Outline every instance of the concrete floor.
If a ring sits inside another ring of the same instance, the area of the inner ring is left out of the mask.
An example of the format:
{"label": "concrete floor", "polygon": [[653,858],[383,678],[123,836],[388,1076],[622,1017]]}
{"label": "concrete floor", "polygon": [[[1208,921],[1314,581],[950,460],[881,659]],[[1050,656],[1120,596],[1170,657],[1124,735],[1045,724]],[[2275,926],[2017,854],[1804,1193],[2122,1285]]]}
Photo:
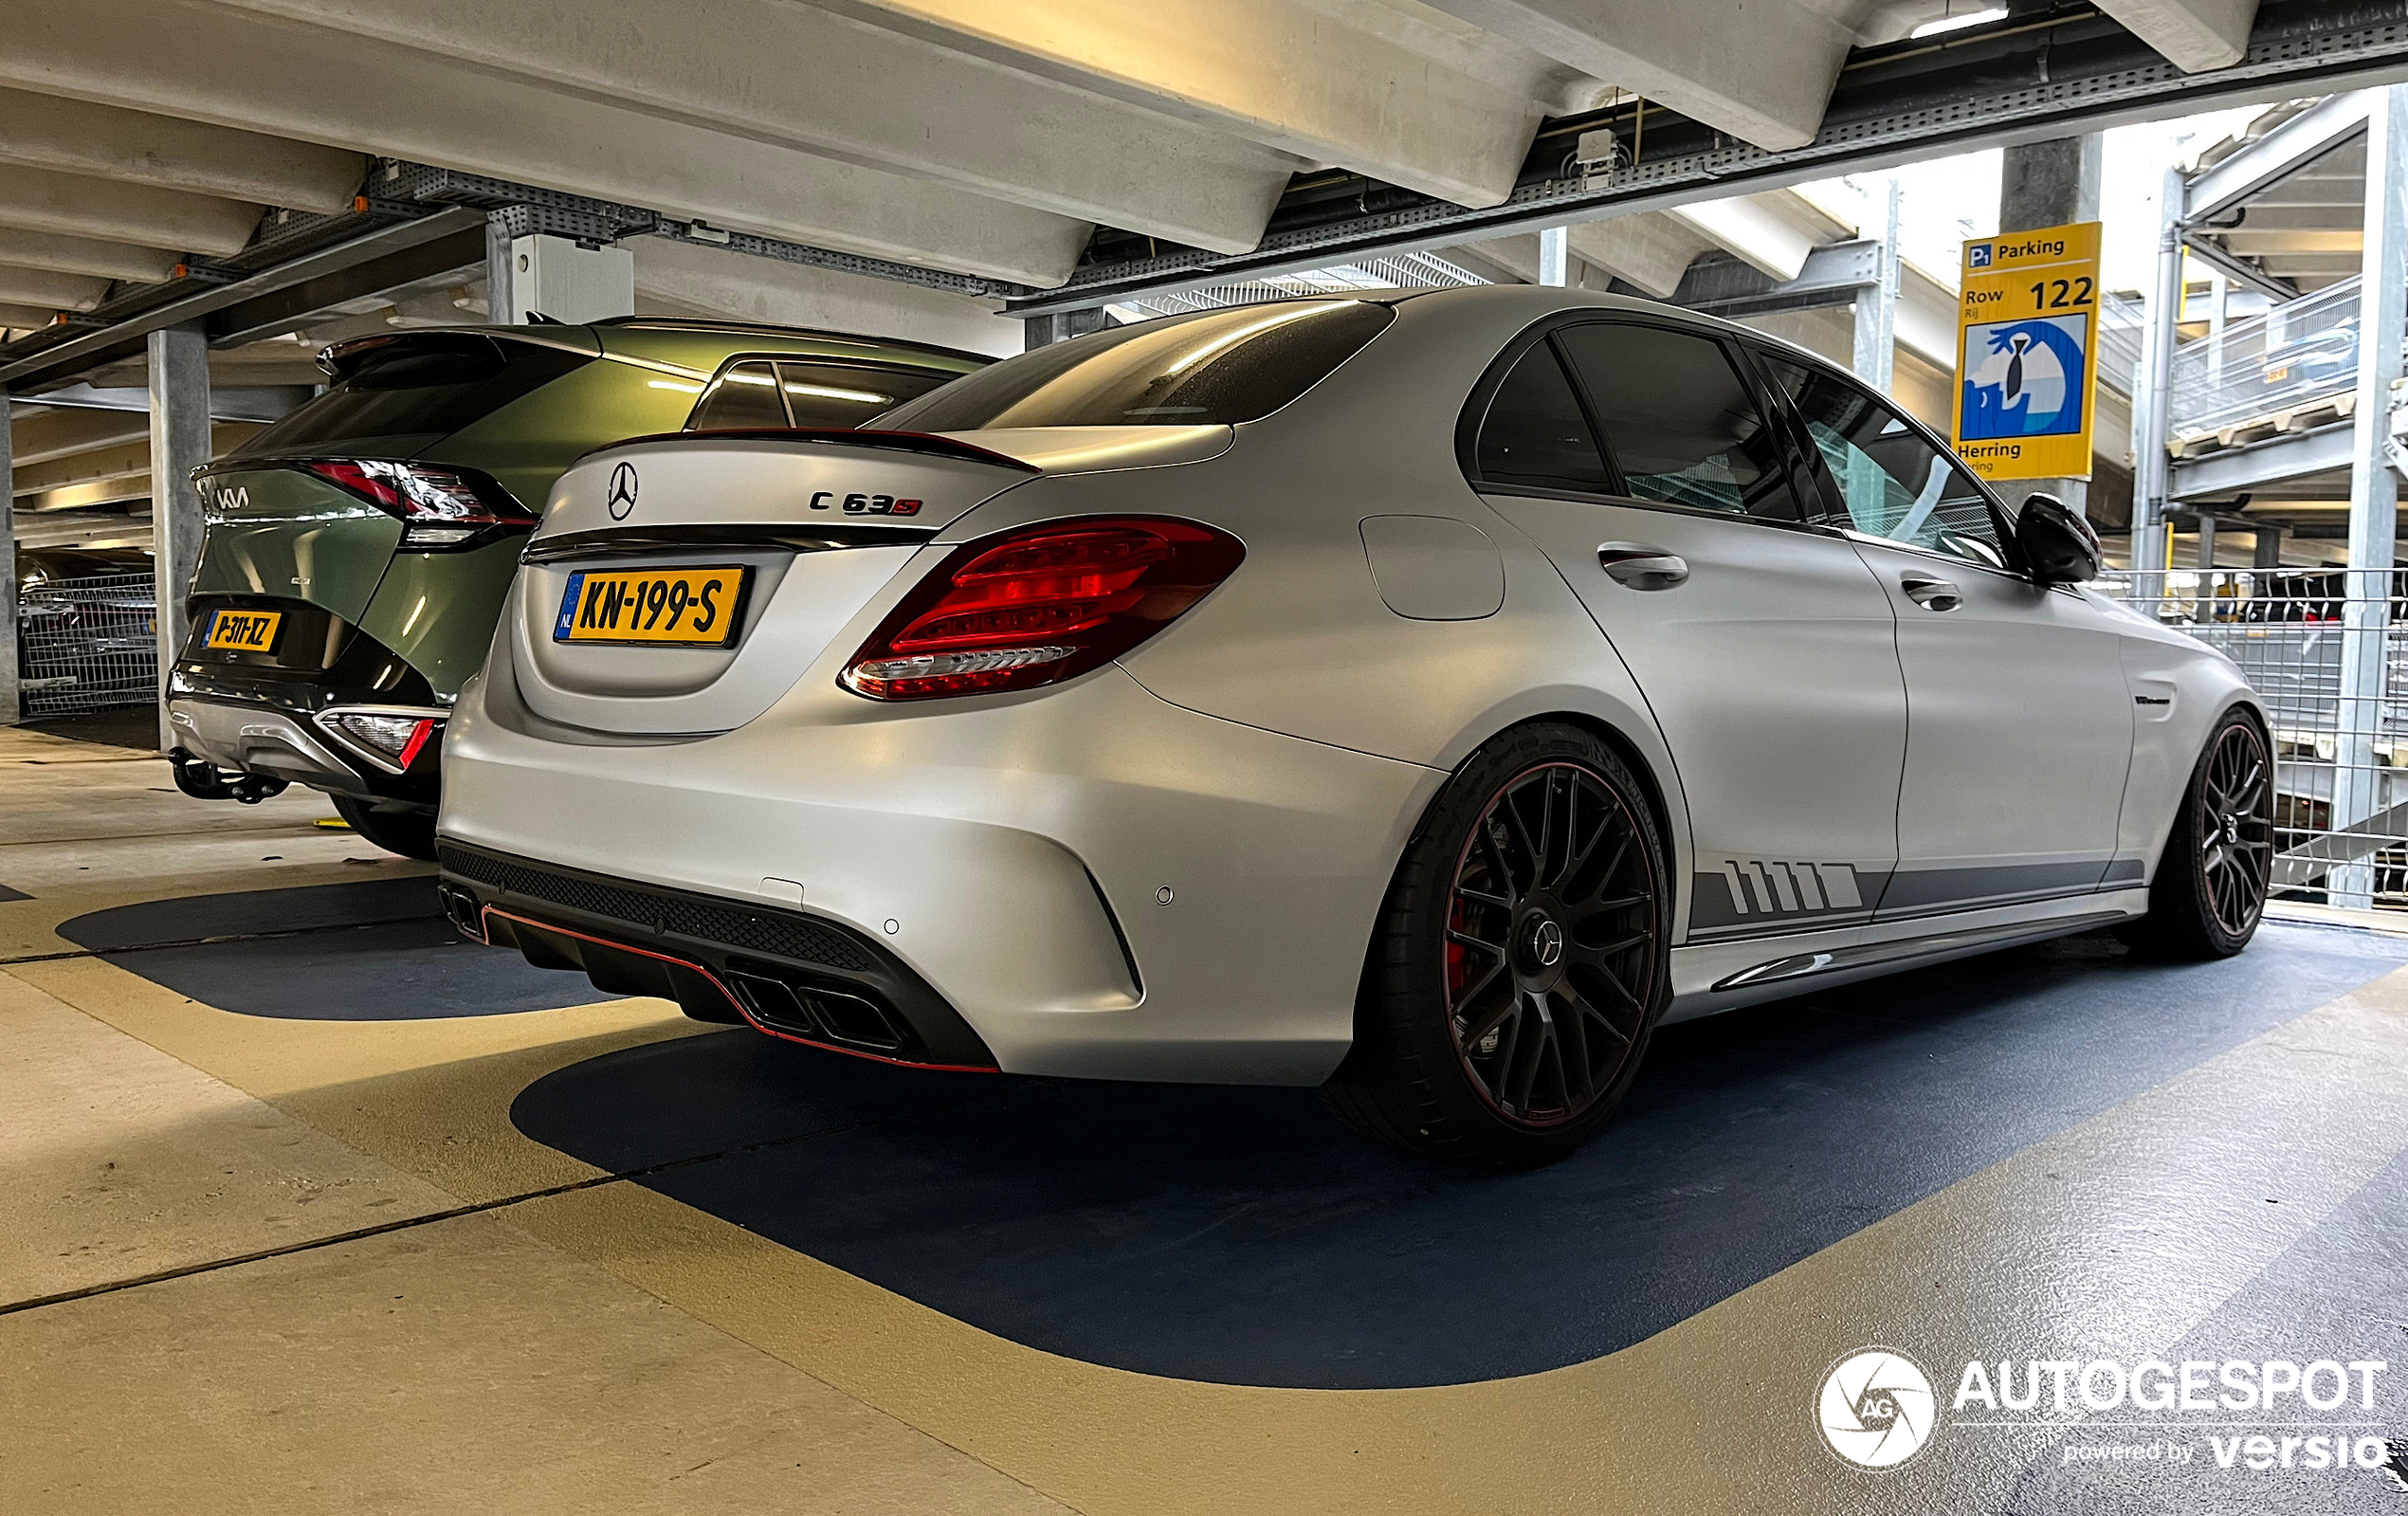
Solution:
{"label": "concrete floor", "polygon": [[[1966,1359],[2326,1359],[2396,1363],[2361,1432],[2407,1436],[2408,938],[2322,922],[2271,923],[2249,955],[2223,965],[2150,964],[2089,937],[1668,1030],[1624,1119],[1577,1159],[1534,1175],[1487,1178],[1424,1167],[1360,1144],[1300,1092],[1066,1084],[895,1070],[686,1021],[661,1001],[615,1000],[450,935],[417,866],[316,824],[331,808],[302,791],[252,809],[188,801],[132,731],[0,735],[0,1511],[1164,1512],[2398,1510],[2391,1473],[2219,1470],[2202,1427],[1978,1426],[1944,1404]],[[1876,1472],[1840,1463],[1816,1433],[1815,1392],[1829,1364],[1875,1342],[1935,1369],[1943,1423],[1912,1463]],[[2189,1464],[2068,1461],[2068,1449],[2143,1436],[2194,1447]]]}

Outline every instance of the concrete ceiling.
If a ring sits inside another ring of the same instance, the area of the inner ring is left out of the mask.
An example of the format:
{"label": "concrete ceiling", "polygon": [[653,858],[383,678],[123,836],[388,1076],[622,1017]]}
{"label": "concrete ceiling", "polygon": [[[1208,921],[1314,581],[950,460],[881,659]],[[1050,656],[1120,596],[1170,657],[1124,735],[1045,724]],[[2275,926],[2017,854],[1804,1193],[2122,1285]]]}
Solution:
{"label": "concrete ceiling", "polygon": [[[1473,208],[1505,200],[1542,121],[1633,91],[1745,142],[1780,150],[1812,139],[1849,48],[1895,39],[1950,9],[1949,0],[12,0],[0,37],[0,323],[90,304],[93,280],[157,277],[188,255],[226,255],[246,246],[267,208],[331,210],[348,203],[375,154],[594,196],[827,248],[1045,287],[1066,279],[1095,226],[1223,252],[1253,247],[1293,174],[1331,166]],[[2217,68],[2240,56],[2255,0],[2104,0],[2103,9],[2183,69]],[[1594,261],[1631,264],[1640,283],[1679,243],[1726,247],[1768,269],[1797,263],[1815,229],[1742,207],[1689,216]]]}

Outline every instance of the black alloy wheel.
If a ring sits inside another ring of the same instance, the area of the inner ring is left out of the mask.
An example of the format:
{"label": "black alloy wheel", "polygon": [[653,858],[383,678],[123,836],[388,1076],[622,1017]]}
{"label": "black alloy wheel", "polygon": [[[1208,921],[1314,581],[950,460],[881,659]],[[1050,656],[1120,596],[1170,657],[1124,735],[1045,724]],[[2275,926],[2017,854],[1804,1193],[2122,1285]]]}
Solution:
{"label": "black alloy wheel", "polygon": [[2249,713],[2236,708],[2224,716],[2207,740],[2150,886],[2150,913],[2138,924],[2140,941],[2185,958],[2215,959],[2235,955],[2247,945],[2260,922],[2269,891],[2274,845],[2274,767],[2264,731]]}
{"label": "black alloy wheel", "polygon": [[1552,1126],[1581,1115],[1610,1089],[1635,1052],[1651,1004],[1656,943],[1656,896],[1637,816],[1597,774],[1574,762],[1535,764],[1504,784],[1473,824],[1458,859],[1446,920],[1444,977],[1449,1027],[1458,1054],[1482,1097],[1508,1121],[1534,1127]]}
{"label": "black alloy wheel", "polygon": [[1661,834],[1642,787],[1606,743],[1581,729],[1547,723],[1513,730],[1491,742],[1443,789],[1401,861],[1366,962],[1354,1050],[1323,1091],[1334,1110],[1362,1130],[1414,1152],[1507,1166],[1527,1166],[1562,1157],[1608,1119],[1633,1079],[1667,991],[1669,899]]}
{"label": "black alloy wheel", "polygon": [[2272,851],[2272,774],[2265,745],[2254,725],[2245,721],[2226,724],[2212,746],[2197,798],[2199,812],[2197,823],[2208,906],[2220,933],[2245,941],[2255,929],[2267,898]]}

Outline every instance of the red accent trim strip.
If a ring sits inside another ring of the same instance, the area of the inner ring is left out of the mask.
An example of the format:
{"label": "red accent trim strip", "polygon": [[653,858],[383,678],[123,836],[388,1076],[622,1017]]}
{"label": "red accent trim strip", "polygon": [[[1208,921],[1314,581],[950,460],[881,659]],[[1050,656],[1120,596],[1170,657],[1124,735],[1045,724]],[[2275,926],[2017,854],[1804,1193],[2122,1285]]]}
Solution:
{"label": "red accent trim strip", "polygon": [[974,1072],[1001,1072],[997,1067],[936,1064],[885,1056],[813,1040],[773,1029],[756,1020],[718,976],[705,965],[685,959],[592,935],[549,922],[520,916],[488,904],[481,906],[480,922],[489,914],[543,931],[551,932],[684,967],[701,974],[712,983],[753,1029],[774,1037],[837,1053],[888,1065],[937,1071]]}
{"label": "red accent trim strip", "polygon": [[405,771],[410,767],[428,741],[438,723],[433,718],[422,718],[416,724],[410,738],[398,757],[398,762]]}

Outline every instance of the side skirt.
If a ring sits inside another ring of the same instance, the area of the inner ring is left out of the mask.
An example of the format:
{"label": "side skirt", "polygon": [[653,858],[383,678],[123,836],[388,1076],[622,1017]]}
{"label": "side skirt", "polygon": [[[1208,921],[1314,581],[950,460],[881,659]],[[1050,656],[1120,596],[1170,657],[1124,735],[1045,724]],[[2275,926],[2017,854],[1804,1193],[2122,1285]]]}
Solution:
{"label": "side skirt", "polygon": [[2140,916],[2147,911],[2147,889],[2135,887],[1918,918],[1676,948],[1670,954],[1674,996],[1664,1021],[1679,1021],[2010,946],[2088,930]]}

